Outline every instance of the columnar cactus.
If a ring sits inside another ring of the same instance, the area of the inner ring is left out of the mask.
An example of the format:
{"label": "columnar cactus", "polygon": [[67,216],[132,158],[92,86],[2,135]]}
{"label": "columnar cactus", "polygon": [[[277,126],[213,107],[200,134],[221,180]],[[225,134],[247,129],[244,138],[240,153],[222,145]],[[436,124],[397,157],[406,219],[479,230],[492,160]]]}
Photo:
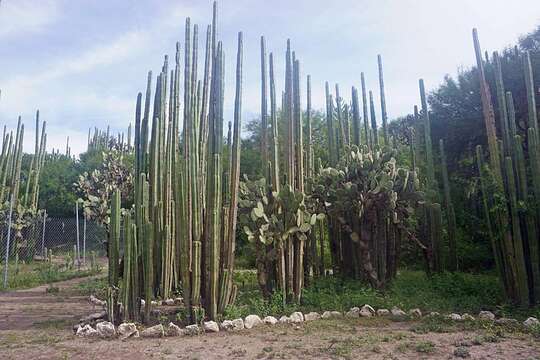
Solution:
{"label": "columnar cactus", "polygon": [[[198,54],[198,27],[187,18],[185,29],[183,96],[184,110],[180,114],[181,73],[180,64],[181,50],[177,42],[174,69],[170,69],[167,55],[155,85],[154,100],[151,106],[151,72],[148,77],[144,108],[142,104],[142,94],[138,93],[135,118],[134,141],[136,182],[133,213],[124,217],[125,241],[124,267],[123,298],[127,305],[126,318],[137,319],[135,313],[143,297],[146,303],[144,320],[149,321],[152,298],[158,297],[168,298],[174,290],[181,290],[192,321],[204,314],[213,319],[235,300],[236,288],[233,282],[235,240],[239,179],[242,79],[242,33],[238,38],[235,114],[227,146],[223,146],[224,60],[223,45],[216,39],[217,7],[215,3],[212,25],[207,28],[204,74],[202,80],[197,80]],[[143,273],[141,285],[134,276],[140,263]],[[112,274],[110,285],[114,286],[117,275]],[[229,161],[223,158],[228,147]],[[114,210],[110,213],[116,217],[118,212]],[[183,132],[179,134],[181,120]]]}

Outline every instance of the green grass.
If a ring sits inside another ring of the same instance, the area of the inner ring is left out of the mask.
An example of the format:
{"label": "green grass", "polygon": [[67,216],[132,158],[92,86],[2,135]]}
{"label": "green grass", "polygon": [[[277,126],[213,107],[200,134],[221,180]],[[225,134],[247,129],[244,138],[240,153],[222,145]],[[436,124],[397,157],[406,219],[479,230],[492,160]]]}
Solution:
{"label": "green grass", "polygon": [[82,281],[78,284],[74,290],[77,294],[86,296],[93,295],[100,299],[106,299],[106,293],[108,285],[108,280],[106,276],[102,277],[87,279]]}
{"label": "green grass", "polygon": [[[51,264],[44,262],[33,262],[29,263],[19,263],[17,267],[11,263],[9,264],[8,273],[8,284],[7,288],[1,288],[0,291],[12,290],[30,288],[46,284],[50,284],[75,278],[91,276],[100,272],[97,270],[78,270],[74,268],[67,268],[58,264]],[[1,266],[3,274],[4,266]]]}
{"label": "green grass", "polygon": [[296,310],[304,312],[332,310],[346,311],[352,307],[369,304],[376,308],[384,308],[391,309],[394,305],[406,311],[413,308],[419,308],[424,312],[437,311],[443,313],[454,312],[476,314],[481,310],[491,310],[502,316],[521,318],[538,315],[539,308],[523,310],[504,303],[504,296],[497,277],[491,274],[445,273],[427,277],[423,271],[402,270],[385,291],[376,291],[363,282],[335,277],[327,277],[316,280],[304,290],[301,303],[282,306],[281,296],[277,293],[268,302],[262,299],[256,278],[256,272],[244,270],[235,273],[235,282],[239,288],[236,305],[228,308],[226,315],[230,317],[244,316],[251,313],[262,315],[287,315]]}

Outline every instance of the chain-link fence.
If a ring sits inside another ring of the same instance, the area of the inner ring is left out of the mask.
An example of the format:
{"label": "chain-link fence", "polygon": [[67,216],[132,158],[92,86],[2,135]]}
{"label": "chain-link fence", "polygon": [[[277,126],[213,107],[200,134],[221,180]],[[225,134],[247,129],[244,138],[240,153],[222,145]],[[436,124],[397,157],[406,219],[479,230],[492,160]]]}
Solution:
{"label": "chain-link fence", "polygon": [[4,278],[10,276],[5,270],[10,268],[14,264],[30,264],[34,262],[50,260],[51,256],[56,259],[64,259],[68,257],[81,264],[86,264],[88,257],[100,257],[106,255],[105,244],[107,237],[106,229],[102,225],[79,217],[77,225],[77,218],[52,218],[45,215],[36,218],[21,229],[9,225],[9,218],[0,220],[0,262],[3,266]]}
{"label": "chain-link fence", "polygon": [[107,237],[105,228],[98,223],[84,219],[79,219],[78,230],[77,227],[77,220],[74,218],[55,218],[45,217],[45,220],[41,217],[20,231],[11,228],[8,249],[8,226],[7,221],[0,222],[0,254],[2,263],[6,258],[6,253],[9,249],[9,259],[12,260],[16,258],[26,261],[39,260],[47,255],[49,250],[55,255],[67,254],[74,251],[79,252],[79,256],[82,257],[92,251],[94,251],[99,255],[103,255],[105,250],[104,243]]}

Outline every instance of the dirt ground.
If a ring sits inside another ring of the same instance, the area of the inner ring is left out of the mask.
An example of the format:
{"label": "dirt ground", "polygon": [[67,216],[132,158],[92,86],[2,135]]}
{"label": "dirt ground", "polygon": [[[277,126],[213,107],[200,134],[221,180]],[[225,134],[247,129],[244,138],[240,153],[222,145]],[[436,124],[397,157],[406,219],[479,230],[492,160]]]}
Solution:
{"label": "dirt ground", "polygon": [[267,326],[235,333],[221,333],[179,338],[114,340],[82,339],[73,335],[72,326],[80,318],[97,310],[88,301],[88,297],[79,295],[74,289],[83,279],[74,279],[56,284],[61,290],[55,295],[45,293],[46,286],[0,294],[0,359],[202,359],[451,359],[460,356],[472,359],[540,359],[540,341],[527,334],[517,333],[494,334],[486,329],[471,331],[430,332],[418,332],[418,324],[414,322],[395,322],[381,318],[364,319],[321,320],[298,325],[285,325]]}

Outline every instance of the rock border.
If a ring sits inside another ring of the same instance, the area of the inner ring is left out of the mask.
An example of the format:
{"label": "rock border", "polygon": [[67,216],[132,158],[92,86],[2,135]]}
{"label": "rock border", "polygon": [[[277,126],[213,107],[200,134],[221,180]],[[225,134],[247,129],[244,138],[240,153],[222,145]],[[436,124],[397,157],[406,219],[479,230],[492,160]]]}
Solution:
{"label": "rock border", "polygon": [[[467,321],[488,321],[503,325],[509,325],[522,326],[527,329],[540,326],[540,321],[534,317],[529,317],[521,323],[515,319],[503,317],[497,319],[494,313],[487,311],[480,311],[476,318],[468,313],[459,314],[454,312],[443,316],[437,312],[431,312],[424,316],[419,308],[410,309],[408,313],[395,306],[390,310],[382,308],[376,310],[367,303],[360,307],[354,307],[346,312],[333,311],[327,310],[321,314],[317,312],[311,312],[304,314],[298,311],[294,312],[288,316],[275,317],[267,316],[262,319],[257,315],[248,315],[244,319],[240,318],[229,320],[225,320],[220,323],[213,321],[204,321],[200,325],[194,324],[181,328],[170,321],[167,329],[161,324],[139,329],[135,323],[122,323],[116,328],[111,322],[95,319],[96,315],[83,318],[79,324],[73,327],[76,336],[92,338],[98,337],[103,338],[117,338],[124,340],[131,338],[148,337],[146,338],[159,337],[195,336],[207,333],[213,333],[223,331],[240,331],[261,326],[272,326],[276,324],[291,324],[337,318],[386,317],[398,319],[419,319],[423,317],[443,317],[452,321],[460,322]],[[96,298],[92,296],[91,302],[100,304]],[[163,304],[170,305],[172,301],[164,301]],[[95,330],[90,323],[96,321]],[[180,298],[176,298],[176,304],[180,303]]]}

